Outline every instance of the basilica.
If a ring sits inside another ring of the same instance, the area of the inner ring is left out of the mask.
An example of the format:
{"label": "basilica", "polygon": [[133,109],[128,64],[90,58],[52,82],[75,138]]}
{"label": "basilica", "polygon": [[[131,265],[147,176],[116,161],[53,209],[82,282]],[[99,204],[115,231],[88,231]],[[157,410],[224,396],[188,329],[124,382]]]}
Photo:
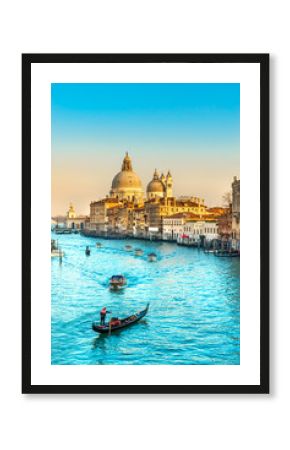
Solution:
{"label": "basilica", "polygon": [[113,178],[109,195],[100,200],[91,202],[90,207],[90,229],[98,234],[121,234],[139,237],[146,237],[154,235],[158,237],[162,232],[163,219],[171,216],[175,214],[185,213],[193,214],[198,219],[202,216],[206,215],[206,208],[204,204],[204,200],[197,197],[184,197],[176,198],[173,194],[173,179],[169,170],[166,176],[162,173],[160,176],[156,168],[153,174],[152,180],[147,184],[146,193],[144,192],[142,182],[139,176],[134,172],[131,158],[127,152],[122,163],[121,170]]}

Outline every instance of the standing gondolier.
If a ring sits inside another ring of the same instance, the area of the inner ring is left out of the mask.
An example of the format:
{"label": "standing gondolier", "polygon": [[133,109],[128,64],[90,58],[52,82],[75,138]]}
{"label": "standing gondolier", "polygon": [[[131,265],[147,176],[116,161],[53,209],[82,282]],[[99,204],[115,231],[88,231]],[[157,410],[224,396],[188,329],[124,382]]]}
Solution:
{"label": "standing gondolier", "polygon": [[106,310],[108,309],[105,307],[103,307],[100,312],[100,323],[101,325],[105,325],[106,314],[111,312]]}

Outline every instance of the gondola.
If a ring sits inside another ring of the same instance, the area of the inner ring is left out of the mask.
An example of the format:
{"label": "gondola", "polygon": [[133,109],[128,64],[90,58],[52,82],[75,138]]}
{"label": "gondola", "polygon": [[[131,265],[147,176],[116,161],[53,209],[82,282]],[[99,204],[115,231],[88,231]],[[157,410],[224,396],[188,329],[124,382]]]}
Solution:
{"label": "gondola", "polygon": [[132,246],[131,245],[127,245],[124,247],[126,251],[132,251]]}
{"label": "gondola", "polygon": [[110,334],[110,333],[127,327],[137,322],[141,319],[147,314],[149,307],[149,303],[148,303],[145,309],[141,311],[140,311],[135,314],[123,319],[120,319],[120,324],[115,326],[110,326],[110,324],[102,325],[97,324],[99,323],[93,322],[92,327],[92,329],[96,332],[103,334]]}

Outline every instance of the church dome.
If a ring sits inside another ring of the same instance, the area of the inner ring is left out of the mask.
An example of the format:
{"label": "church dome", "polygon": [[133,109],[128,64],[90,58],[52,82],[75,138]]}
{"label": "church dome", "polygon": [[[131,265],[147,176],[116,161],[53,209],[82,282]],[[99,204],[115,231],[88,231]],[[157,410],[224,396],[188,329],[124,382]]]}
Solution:
{"label": "church dome", "polygon": [[115,190],[130,188],[133,188],[142,189],[142,184],[140,179],[136,173],[132,171],[121,171],[113,178],[112,185],[112,189]]}
{"label": "church dome", "polygon": [[161,180],[160,179],[156,169],[155,170],[155,171],[152,179],[147,186],[147,193],[161,193],[161,194],[165,192],[165,186]]}
{"label": "church dome", "polygon": [[127,152],[124,158],[121,171],[113,178],[111,190],[110,194],[115,197],[131,200],[140,198],[139,199],[143,198],[143,193],[142,184],[140,179],[137,174],[133,171],[131,159]]}

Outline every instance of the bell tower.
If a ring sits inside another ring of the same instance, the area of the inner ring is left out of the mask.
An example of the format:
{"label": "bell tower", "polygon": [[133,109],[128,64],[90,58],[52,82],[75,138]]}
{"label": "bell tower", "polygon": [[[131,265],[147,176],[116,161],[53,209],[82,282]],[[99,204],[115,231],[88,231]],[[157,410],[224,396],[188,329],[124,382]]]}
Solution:
{"label": "bell tower", "polygon": [[166,177],[166,196],[169,197],[173,197],[173,181],[172,176],[169,170]]}
{"label": "bell tower", "polygon": [[73,205],[74,204],[70,203],[68,212],[67,213],[67,218],[70,219],[74,219],[76,216],[75,210]]}

